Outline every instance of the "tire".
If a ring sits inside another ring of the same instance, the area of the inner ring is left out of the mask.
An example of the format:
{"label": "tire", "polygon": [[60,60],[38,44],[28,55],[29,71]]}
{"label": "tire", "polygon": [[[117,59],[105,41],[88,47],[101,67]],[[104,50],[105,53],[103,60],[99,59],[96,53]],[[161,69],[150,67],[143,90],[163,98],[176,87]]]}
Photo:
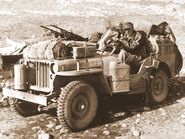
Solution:
{"label": "tire", "polygon": [[62,125],[65,128],[72,131],[80,131],[85,129],[91,124],[95,117],[97,112],[98,104],[98,100],[97,95],[94,89],[88,84],[82,81],[72,81],[63,89],[58,99],[57,115],[59,121]]}
{"label": "tire", "polygon": [[39,105],[28,102],[20,100],[13,98],[9,98],[9,103],[12,110],[20,115],[24,117],[31,116],[39,112],[38,111],[38,109],[37,111],[38,106]]}
{"label": "tire", "polygon": [[166,73],[162,70],[159,69],[155,71],[154,70],[153,77],[150,81],[150,95],[149,104],[161,103],[162,102],[165,100],[168,94],[168,77]]}

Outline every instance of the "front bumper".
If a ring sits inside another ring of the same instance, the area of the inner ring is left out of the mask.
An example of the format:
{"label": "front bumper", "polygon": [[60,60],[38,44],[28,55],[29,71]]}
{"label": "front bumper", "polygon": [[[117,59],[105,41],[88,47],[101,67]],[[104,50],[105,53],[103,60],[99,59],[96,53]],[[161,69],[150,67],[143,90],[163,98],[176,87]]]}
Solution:
{"label": "front bumper", "polygon": [[38,104],[42,105],[47,106],[47,98],[46,96],[42,96],[34,94],[30,94],[29,92],[25,92],[12,89],[7,88],[3,88],[3,89],[2,91],[4,96],[6,96],[22,100]]}

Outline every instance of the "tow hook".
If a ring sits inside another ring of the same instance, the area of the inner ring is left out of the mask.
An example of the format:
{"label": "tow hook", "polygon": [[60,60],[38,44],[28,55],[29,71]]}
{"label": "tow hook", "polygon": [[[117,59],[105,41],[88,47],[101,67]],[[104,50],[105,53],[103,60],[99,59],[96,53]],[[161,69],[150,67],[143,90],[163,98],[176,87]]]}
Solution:
{"label": "tow hook", "polygon": [[52,103],[47,106],[39,105],[37,109],[40,113],[41,112],[46,111],[50,109],[55,108],[57,107],[57,103]]}
{"label": "tow hook", "polygon": [[39,112],[45,111],[47,109],[45,107],[47,106],[39,105],[37,109]]}

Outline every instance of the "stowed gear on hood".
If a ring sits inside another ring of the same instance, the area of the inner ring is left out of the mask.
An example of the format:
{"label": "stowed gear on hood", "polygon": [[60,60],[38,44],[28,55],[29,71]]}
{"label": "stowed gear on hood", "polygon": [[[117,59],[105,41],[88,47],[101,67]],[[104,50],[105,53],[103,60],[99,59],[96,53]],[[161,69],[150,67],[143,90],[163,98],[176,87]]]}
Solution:
{"label": "stowed gear on hood", "polygon": [[[93,56],[96,52],[96,45],[93,43],[86,42],[80,41],[65,41],[59,38],[59,39],[48,40],[36,43],[36,44],[31,45],[24,49],[23,53],[23,57],[26,59],[38,59],[61,60],[74,57],[74,56],[79,57],[80,57],[79,55],[74,53],[75,48],[83,48],[79,50],[86,51],[86,50],[83,49],[87,48],[87,51],[90,51],[89,53],[85,53],[88,54],[85,56]],[[83,54],[82,58],[84,56]]]}

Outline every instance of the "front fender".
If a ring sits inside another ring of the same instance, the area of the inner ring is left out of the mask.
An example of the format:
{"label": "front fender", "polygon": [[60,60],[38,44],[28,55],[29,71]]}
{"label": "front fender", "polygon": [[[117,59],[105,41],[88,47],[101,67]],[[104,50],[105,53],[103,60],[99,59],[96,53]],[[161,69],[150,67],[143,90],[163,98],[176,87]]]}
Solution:
{"label": "front fender", "polygon": [[72,81],[84,81],[90,84],[95,89],[97,93],[107,93],[111,95],[112,93],[110,86],[108,82],[108,80],[107,76],[104,75],[103,71],[99,69],[100,70],[95,70],[91,71],[91,70],[83,72],[81,71],[74,71],[68,72],[70,71],[63,73],[65,72],[61,72],[56,75],[54,79],[53,86],[54,84],[54,91],[56,92],[60,92],[60,89],[64,87]]}
{"label": "front fender", "polygon": [[102,72],[102,69],[95,68],[97,69],[93,68],[95,69],[85,69],[79,70],[65,71],[61,71],[56,73],[57,76],[77,76],[88,75]]}

